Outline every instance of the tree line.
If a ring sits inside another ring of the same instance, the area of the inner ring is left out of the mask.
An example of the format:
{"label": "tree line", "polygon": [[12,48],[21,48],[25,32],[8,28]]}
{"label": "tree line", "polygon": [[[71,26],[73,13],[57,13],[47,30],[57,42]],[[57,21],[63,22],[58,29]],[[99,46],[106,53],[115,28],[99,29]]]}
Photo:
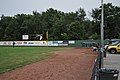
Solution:
{"label": "tree line", "polygon": [[[22,35],[28,35],[33,36],[39,34],[43,34],[43,40],[47,39],[46,38],[46,32],[48,32],[48,40],[74,40],[93,39],[100,39],[100,32],[101,14],[101,6],[98,8],[92,9],[91,16],[94,19],[92,20],[88,20],[90,19],[86,18],[86,13],[84,9],[83,8],[79,8],[78,11],[74,12],[64,13],[66,12],[59,11],[55,9],[51,8],[47,9],[46,11],[41,13],[36,11],[33,11],[33,14],[18,14],[11,17],[12,16],[6,16],[2,15],[0,21],[0,40],[22,40]],[[105,32],[105,39],[118,38],[120,38],[120,7],[118,6],[114,6],[110,3],[106,4],[104,4],[104,13],[105,13],[104,17],[105,23],[104,22],[105,28],[104,26]],[[30,40],[35,40],[31,38],[30,38]]]}

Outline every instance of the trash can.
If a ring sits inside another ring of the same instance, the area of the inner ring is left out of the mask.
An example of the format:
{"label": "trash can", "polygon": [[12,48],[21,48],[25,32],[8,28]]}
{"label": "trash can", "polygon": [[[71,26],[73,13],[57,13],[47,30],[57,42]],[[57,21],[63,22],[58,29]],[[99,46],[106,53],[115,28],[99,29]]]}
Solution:
{"label": "trash can", "polygon": [[99,70],[99,80],[118,80],[119,72],[118,70],[114,69],[109,69],[103,68]]}

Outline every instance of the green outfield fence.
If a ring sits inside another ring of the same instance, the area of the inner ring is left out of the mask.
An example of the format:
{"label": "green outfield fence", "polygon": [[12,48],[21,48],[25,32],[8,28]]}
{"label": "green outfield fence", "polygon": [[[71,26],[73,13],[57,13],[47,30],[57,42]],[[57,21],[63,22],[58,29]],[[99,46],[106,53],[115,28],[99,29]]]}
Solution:
{"label": "green outfield fence", "polygon": [[[70,45],[68,46],[81,47],[89,47],[93,46],[94,43],[97,43],[100,47],[101,41],[99,40],[75,40],[75,44],[74,45]],[[108,42],[105,40],[104,43],[105,44]]]}

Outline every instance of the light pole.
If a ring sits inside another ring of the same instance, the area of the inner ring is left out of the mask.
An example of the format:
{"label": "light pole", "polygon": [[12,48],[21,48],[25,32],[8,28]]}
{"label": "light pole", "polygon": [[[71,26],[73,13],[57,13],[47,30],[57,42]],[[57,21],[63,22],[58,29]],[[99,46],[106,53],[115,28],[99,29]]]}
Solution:
{"label": "light pole", "polygon": [[103,61],[104,49],[104,7],[103,0],[101,0],[101,4],[102,8],[101,13],[101,68],[103,68]]}

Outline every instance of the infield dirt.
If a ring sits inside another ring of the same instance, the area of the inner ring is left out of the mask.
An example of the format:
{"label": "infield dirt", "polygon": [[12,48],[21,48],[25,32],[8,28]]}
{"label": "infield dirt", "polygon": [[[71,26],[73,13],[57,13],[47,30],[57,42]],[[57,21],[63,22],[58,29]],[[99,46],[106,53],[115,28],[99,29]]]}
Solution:
{"label": "infield dirt", "polygon": [[55,54],[49,59],[44,60],[31,64],[25,66],[20,68],[18,68],[12,71],[1,74],[0,75],[0,80],[90,80],[92,74],[92,70],[94,65],[94,62],[98,54],[96,53],[98,52],[93,52],[92,49],[84,48],[69,48],[71,49],[67,49],[62,51],[58,51],[54,52]]}

